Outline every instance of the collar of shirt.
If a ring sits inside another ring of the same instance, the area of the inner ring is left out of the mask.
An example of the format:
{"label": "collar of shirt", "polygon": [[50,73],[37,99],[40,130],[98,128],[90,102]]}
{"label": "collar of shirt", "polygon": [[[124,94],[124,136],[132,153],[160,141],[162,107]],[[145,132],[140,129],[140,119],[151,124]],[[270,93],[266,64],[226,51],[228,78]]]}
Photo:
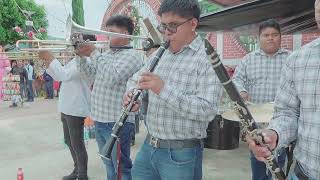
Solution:
{"label": "collar of shirt", "polygon": [[320,38],[318,38],[309,43],[303,46],[303,47],[310,48],[320,46]]}
{"label": "collar of shirt", "polygon": [[188,48],[194,51],[195,52],[201,47],[202,43],[202,39],[198,34],[193,41],[189,44],[182,47],[180,51],[174,54],[178,54],[182,52],[186,49]]}
{"label": "collar of shirt", "polygon": [[[271,56],[275,56],[283,53],[287,53],[289,51],[282,48],[280,48],[276,53]],[[259,49],[255,51],[255,54],[259,55],[268,56],[270,56],[266,54],[262,49]]]}
{"label": "collar of shirt", "polygon": [[[111,48],[106,52],[112,53],[110,54],[114,54],[120,52],[124,50],[128,50],[126,49],[119,49]],[[125,44],[127,45],[122,45],[124,46],[128,46],[131,44]]]}

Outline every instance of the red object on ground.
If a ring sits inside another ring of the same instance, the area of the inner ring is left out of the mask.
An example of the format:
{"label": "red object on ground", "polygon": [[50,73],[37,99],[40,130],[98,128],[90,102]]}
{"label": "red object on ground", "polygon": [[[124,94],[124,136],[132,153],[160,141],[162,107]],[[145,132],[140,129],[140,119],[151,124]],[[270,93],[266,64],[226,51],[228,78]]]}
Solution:
{"label": "red object on ground", "polygon": [[22,168],[18,168],[17,176],[17,180],[24,180],[24,174]]}
{"label": "red object on ground", "polygon": [[53,85],[53,89],[56,90],[58,90],[60,85],[60,82],[58,81],[54,81]]}

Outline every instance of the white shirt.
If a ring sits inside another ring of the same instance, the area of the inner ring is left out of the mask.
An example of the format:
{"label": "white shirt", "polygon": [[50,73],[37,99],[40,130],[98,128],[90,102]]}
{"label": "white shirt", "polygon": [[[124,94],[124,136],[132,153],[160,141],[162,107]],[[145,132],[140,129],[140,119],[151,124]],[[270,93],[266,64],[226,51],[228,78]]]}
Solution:
{"label": "white shirt", "polygon": [[63,113],[67,115],[82,117],[86,117],[89,116],[90,110],[90,83],[85,78],[81,77],[80,72],[77,67],[76,59],[72,59],[69,63],[64,66],[57,60],[55,58],[50,64],[47,70],[48,74],[53,77],[54,80],[62,82],[59,95],[59,99],[58,110]]}
{"label": "white shirt", "polygon": [[25,65],[25,68],[27,71],[28,80],[33,80],[33,68],[29,63],[26,67]]}

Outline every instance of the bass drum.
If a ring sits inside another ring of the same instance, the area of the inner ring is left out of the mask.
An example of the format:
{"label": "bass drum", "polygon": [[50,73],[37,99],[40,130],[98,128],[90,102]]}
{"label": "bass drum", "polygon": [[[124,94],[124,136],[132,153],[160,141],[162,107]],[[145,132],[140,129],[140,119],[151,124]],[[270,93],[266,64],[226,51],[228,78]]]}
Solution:
{"label": "bass drum", "polygon": [[230,150],[235,149],[239,147],[240,126],[240,125],[239,121],[234,121],[226,119],[224,119],[221,115],[217,115],[214,119],[214,120],[209,123],[207,130],[207,136],[204,140],[204,147],[209,149],[226,150]]}

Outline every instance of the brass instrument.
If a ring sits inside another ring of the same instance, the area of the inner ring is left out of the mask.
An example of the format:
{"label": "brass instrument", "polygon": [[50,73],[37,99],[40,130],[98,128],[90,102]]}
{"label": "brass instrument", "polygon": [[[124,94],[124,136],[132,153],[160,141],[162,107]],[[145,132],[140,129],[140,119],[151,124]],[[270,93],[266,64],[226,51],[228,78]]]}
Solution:
{"label": "brass instrument", "polygon": [[112,48],[109,41],[83,41],[79,35],[79,34],[96,35],[105,35],[110,38],[115,37],[127,38],[132,39],[142,40],[143,48],[137,49],[138,50],[149,48],[153,47],[153,41],[151,38],[117,33],[105,31],[92,29],[81,26],[75,23],[72,19],[70,15],[69,15],[66,28],[67,29],[66,40],[18,40],[16,43],[16,47],[23,51],[35,51],[48,50],[52,51],[71,50],[73,51],[75,46],[77,42],[89,44],[93,44],[102,49],[108,48]]}
{"label": "brass instrument", "polygon": [[[29,52],[22,51],[18,52],[0,52],[0,56],[4,56],[8,58],[8,59],[12,61],[15,60],[40,60],[38,54],[38,52]],[[52,52],[55,58],[60,59],[71,59],[75,57],[74,53],[69,51],[58,51],[56,52]]]}

